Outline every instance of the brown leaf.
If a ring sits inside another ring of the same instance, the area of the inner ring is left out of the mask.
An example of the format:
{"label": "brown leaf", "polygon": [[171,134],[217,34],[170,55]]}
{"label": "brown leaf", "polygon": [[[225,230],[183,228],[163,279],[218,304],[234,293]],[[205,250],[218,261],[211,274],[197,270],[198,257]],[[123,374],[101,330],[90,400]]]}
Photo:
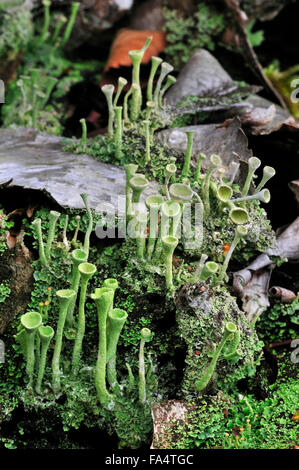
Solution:
{"label": "brown leaf", "polygon": [[163,52],[166,46],[165,35],[164,31],[152,31],[146,30],[140,31],[124,28],[119,31],[112,45],[109,57],[105,67],[105,72],[112,68],[118,68],[122,66],[131,66],[132,64],[131,60],[128,54],[130,50],[140,49],[143,47],[148,37],[152,36],[153,40],[145,52],[142,61],[144,64],[149,62],[152,56],[156,56]]}

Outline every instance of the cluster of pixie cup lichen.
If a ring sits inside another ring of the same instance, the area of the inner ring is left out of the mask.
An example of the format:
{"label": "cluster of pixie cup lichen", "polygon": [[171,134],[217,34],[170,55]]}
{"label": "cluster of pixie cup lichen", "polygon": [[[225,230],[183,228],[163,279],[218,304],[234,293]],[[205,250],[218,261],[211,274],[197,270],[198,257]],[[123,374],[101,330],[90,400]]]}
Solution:
{"label": "cluster of pixie cup lichen", "polygon": [[[188,227],[189,233],[193,235],[197,252],[203,246],[204,226],[212,228],[212,218],[210,203],[211,195],[217,202],[217,215],[222,214],[236,224],[235,235],[230,245],[222,266],[209,259],[203,252],[193,277],[193,282],[210,280],[215,284],[221,284],[226,278],[226,272],[233,252],[240,240],[246,236],[249,214],[245,204],[252,200],[259,200],[266,203],[271,199],[269,189],[263,189],[265,184],[276,173],[272,167],[264,166],[262,179],[252,195],[248,194],[255,176],[255,172],[262,162],[254,156],[248,160],[248,174],[241,193],[234,197],[235,186],[234,182],[239,169],[239,163],[231,162],[232,172],[231,178],[226,180],[221,158],[217,155],[211,155],[206,172],[202,173],[202,162],[208,158],[203,154],[199,155],[194,173],[191,172],[191,162],[194,131],[186,131],[187,145],[183,167],[179,175],[175,157],[166,167],[164,185],[159,194],[148,196],[145,201],[145,209],[140,203],[141,194],[151,184],[143,174],[137,172],[139,166],[133,163],[124,165],[126,176],[126,221],[127,235],[132,238],[136,238],[137,255],[141,262],[153,265],[163,260],[165,267],[166,286],[169,291],[174,291],[173,272],[173,254],[180,241],[182,224],[187,225],[183,215],[188,205],[195,203],[197,216],[196,224]],[[109,114],[108,135],[115,138],[116,150],[116,158],[120,160],[123,128],[137,127],[146,136],[145,156],[144,163],[146,164],[151,160],[150,153],[155,127],[155,119],[164,108],[163,101],[164,92],[177,80],[169,74],[174,68],[159,57],[152,57],[150,74],[146,92],[146,109],[142,111],[142,95],[140,83],[140,67],[144,54],[152,39],[151,36],[140,50],[129,51],[129,55],[132,61],[132,83],[123,100],[123,106],[118,106],[118,100],[128,80],[119,77],[117,91],[114,98],[114,85],[104,85],[102,89],[107,101]],[[86,143],[86,123],[82,120],[83,135],[82,140]],[[156,72],[161,64],[160,74],[153,92]],[[168,74],[167,81],[162,88],[162,83]],[[139,120],[145,116],[146,120]]]}
{"label": "cluster of pixie cup lichen", "polygon": [[173,254],[179,242],[182,231],[182,224],[187,224],[183,214],[193,203],[197,214],[196,222],[193,227],[185,227],[194,238],[196,249],[200,251],[203,243],[204,226],[213,231],[213,218],[215,214],[211,212],[211,197],[216,201],[216,208],[217,216],[222,215],[229,218],[236,226],[234,237],[230,244],[223,263],[220,267],[216,262],[207,260],[207,255],[202,253],[193,277],[193,282],[206,281],[210,278],[215,285],[220,284],[226,280],[226,273],[232,254],[240,240],[246,237],[248,230],[246,226],[249,220],[248,203],[253,200],[257,200],[267,203],[270,199],[270,191],[263,186],[276,173],[272,167],[265,166],[263,170],[263,177],[252,195],[248,195],[249,190],[252,185],[256,169],[260,166],[261,162],[257,157],[251,157],[248,162],[248,174],[240,194],[234,197],[234,192],[240,188],[234,183],[239,167],[238,163],[232,163],[233,174],[229,180],[224,177],[225,170],[222,165],[222,159],[216,154],[211,155],[206,172],[202,174],[201,167],[202,163],[206,158],[205,154],[200,154],[196,168],[192,176],[191,171],[191,155],[194,131],[187,131],[187,147],[184,164],[180,175],[176,176],[177,170],[175,157],[166,167],[164,184],[159,194],[150,195],[145,200],[145,207],[140,202],[142,192],[151,185],[144,175],[137,172],[138,166],[134,164],[125,164],[126,180],[126,219],[128,235],[136,239],[137,255],[141,262],[149,263],[156,263],[160,259],[164,261],[165,269],[166,287],[170,290],[174,290],[173,275]]}
{"label": "cluster of pixie cup lichen", "polygon": [[[54,88],[58,81],[55,77],[46,75],[45,70],[36,68],[30,68],[30,75],[21,75],[16,84],[21,93],[22,105],[19,112],[18,119],[19,123],[32,126],[37,129],[40,113],[44,109]],[[39,35],[34,39],[41,49],[46,43],[49,50],[49,68],[56,65],[53,58],[55,49],[62,47],[68,42],[76,19],[80,4],[79,2],[72,2],[70,15],[68,19],[63,15],[58,16],[53,34],[50,33],[51,19],[50,9],[51,5],[51,0],[43,0],[44,15],[42,27]],[[10,118],[8,114],[6,124],[10,124]]]}
{"label": "cluster of pixie cup lichen", "polygon": [[[52,358],[52,388],[54,395],[58,395],[62,391],[61,380],[62,372],[61,361],[62,351],[65,338],[74,339],[70,376],[75,379],[81,368],[82,345],[84,340],[86,324],[86,313],[85,308],[88,284],[90,280],[97,270],[96,266],[88,261],[90,241],[90,235],[93,228],[93,217],[88,202],[87,194],[81,195],[86,207],[89,221],[82,248],[75,248],[71,253],[72,269],[71,289],[63,289],[56,292],[59,303],[59,311],[56,331],[50,326],[44,324],[47,319],[47,308],[38,312],[31,311],[21,316],[21,329],[17,335],[17,340],[21,343],[25,358],[29,389],[34,390],[39,394],[43,394],[42,385],[45,372],[48,352],[51,341],[55,334],[55,343]],[[114,396],[122,392],[117,380],[117,369],[116,365],[117,347],[120,335],[128,315],[123,309],[113,308],[114,296],[119,282],[115,279],[104,279],[102,287],[95,289],[91,296],[96,305],[98,320],[99,337],[98,344],[98,355],[95,367],[95,388],[101,405],[111,410],[114,405]],[[45,269],[50,269],[52,248],[55,241],[55,232],[56,224],[60,214],[52,210],[49,215],[49,226],[46,244],[44,244],[40,219],[34,219],[33,226],[38,240],[39,252],[39,260]],[[139,377],[138,381],[139,401],[142,406],[146,401],[146,381],[144,355],[144,346],[146,342],[151,340],[151,331],[147,328],[142,328],[141,333],[139,360]],[[130,366],[127,363],[128,373],[128,390],[132,390],[135,386],[135,380]],[[78,224],[73,241],[76,242],[79,226]],[[75,317],[77,298],[78,300],[78,311]]]}
{"label": "cluster of pixie cup lichen", "polygon": [[[173,71],[173,67],[166,62],[163,62],[161,58],[153,56],[151,59],[151,68],[148,80],[146,92],[146,108],[142,110],[142,103],[143,99],[140,81],[140,68],[144,55],[152,40],[150,36],[140,50],[130,50],[129,55],[132,62],[132,77],[131,84],[124,96],[122,106],[118,105],[120,96],[123,91],[129,82],[123,77],[119,77],[116,94],[114,85],[108,83],[101,88],[106,98],[108,109],[108,136],[114,138],[115,146],[115,156],[117,160],[121,160],[122,152],[123,130],[135,127],[138,120],[138,128],[142,127],[142,133],[145,137],[146,144],[145,159],[145,164],[149,163],[151,159],[151,146],[153,143],[152,135],[156,128],[155,120],[158,116],[158,112],[164,108],[163,99],[165,93],[176,81],[175,77],[169,74]],[[85,119],[81,119],[82,131],[81,143],[84,147],[86,143],[87,132]],[[158,78],[155,83],[156,72],[160,66],[160,73]]]}

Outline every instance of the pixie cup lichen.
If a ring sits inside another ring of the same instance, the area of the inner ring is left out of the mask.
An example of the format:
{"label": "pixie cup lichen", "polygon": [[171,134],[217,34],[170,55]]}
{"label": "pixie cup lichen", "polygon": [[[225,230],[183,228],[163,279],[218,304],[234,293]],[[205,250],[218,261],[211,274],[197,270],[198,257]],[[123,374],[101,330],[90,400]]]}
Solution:
{"label": "pixie cup lichen", "polygon": [[41,353],[39,363],[38,375],[36,385],[36,391],[39,395],[41,393],[41,389],[42,381],[44,376],[47,356],[48,349],[51,341],[55,333],[52,327],[51,326],[47,326],[41,325],[38,330],[38,334],[40,339],[41,347]]}
{"label": "pixie cup lichen", "polygon": [[176,237],[179,226],[181,218],[181,208],[179,203],[175,201],[164,201],[161,206],[161,227],[160,232],[162,237],[169,235]]}
{"label": "pixie cup lichen", "polygon": [[89,194],[85,193],[80,194],[80,195],[84,203],[87,212],[88,218],[88,226],[85,234],[83,250],[85,251],[87,255],[87,260],[89,255],[90,241],[90,237],[93,227],[93,219],[92,212],[89,205],[88,200],[88,195]]}
{"label": "pixie cup lichen", "polygon": [[45,254],[44,244],[43,242],[41,226],[41,220],[42,219],[38,218],[33,221],[32,225],[35,231],[36,236],[38,240],[39,256],[39,260],[40,262],[43,266],[47,266],[48,262],[47,258]]}
{"label": "pixie cup lichen", "polygon": [[116,366],[117,345],[118,343],[120,334],[128,316],[126,311],[118,308],[114,308],[108,312],[107,337],[107,378],[110,386],[113,391],[119,391],[119,386],[117,381]]}
{"label": "pixie cup lichen", "polygon": [[53,243],[55,235],[55,229],[57,221],[61,214],[59,212],[55,211],[50,211],[49,218],[49,227],[47,241],[45,249],[45,254],[48,261],[50,260],[51,254],[52,243]]}
{"label": "pixie cup lichen", "polygon": [[132,196],[132,204],[137,203],[140,201],[140,197],[142,193],[146,188],[148,185],[148,180],[141,174],[136,174],[130,179],[129,183],[133,193]]}
{"label": "pixie cup lichen", "polygon": [[263,169],[263,176],[260,182],[256,188],[256,193],[258,193],[265,185],[276,173],[275,169],[274,168],[269,166],[265,166]]}
{"label": "pixie cup lichen", "polygon": [[191,188],[187,184],[181,183],[174,183],[170,185],[169,189],[169,193],[171,197],[173,200],[181,203],[189,201],[191,201],[193,197],[193,192]]}
{"label": "pixie cup lichen", "polygon": [[222,160],[221,159],[218,155],[214,154],[213,154],[210,159],[210,163],[206,174],[203,181],[202,192],[202,199],[204,207],[204,211],[205,217],[208,217],[210,213],[210,199],[209,195],[210,189],[210,185],[211,177],[214,171],[222,164]]}
{"label": "pixie cup lichen", "polygon": [[123,166],[126,174],[126,218],[128,219],[132,211],[131,204],[130,196],[131,190],[130,181],[132,177],[136,174],[138,167],[138,165],[132,164],[127,164]]}
{"label": "pixie cup lichen", "polygon": [[108,133],[109,137],[113,137],[113,126],[115,114],[114,110],[113,101],[114,86],[110,84],[105,84],[101,89],[106,99],[108,107]]}
{"label": "pixie cup lichen", "polygon": [[72,360],[72,372],[75,376],[78,371],[80,365],[80,361],[82,349],[82,345],[85,332],[85,306],[87,287],[90,278],[94,275],[97,270],[95,265],[87,262],[79,264],[78,269],[80,273],[80,294],[78,314],[77,329],[77,333],[74,345]]}
{"label": "pixie cup lichen", "polygon": [[66,322],[69,327],[72,327],[74,323],[74,312],[78,291],[80,280],[80,273],[78,269],[80,264],[87,261],[87,253],[81,249],[76,249],[71,252],[72,262],[72,278],[71,289],[74,290],[75,294],[74,298],[71,301],[69,305],[68,310]]}
{"label": "pixie cup lichen", "polygon": [[120,96],[123,89],[127,84],[128,82],[125,78],[121,77],[118,77],[118,83],[117,92],[114,99],[113,103],[114,109],[117,106],[119,97]]}
{"label": "pixie cup lichen", "polygon": [[32,311],[25,314],[21,316],[21,323],[25,331],[26,353],[26,370],[29,380],[28,386],[32,387],[34,375],[35,361],[35,338],[37,330],[41,326],[42,322],[42,318],[40,313]]}
{"label": "pixie cup lichen", "polygon": [[159,66],[162,62],[162,59],[158,57],[154,56],[152,56],[151,61],[151,68],[147,86],[147,99],[148,101],[152,101],[153,99],[153,84],[155,75],[157,70]]}
{"label": "pixie cup lichen", "polygon": [[59,393],[60,389],[60,357],[61,353],[62,345],[63,332],[67,315],[68,308],[71,301],[75,295],[75,291],[68,289],[64,289],[62,290],[58,290],[56,293],[59,303],[59,315],[56,332],[55,339],[55,346],[52,361],[52,384],[53,390],[55,394]]}
{"label": "pixie cup lichen", "polygon": [[195,388],[197,391],[201,391],[205,389],[209,383],[215,371],[216,365],[224,347],[229,339],[231,339],[233,334],[236,334],[237,328],[235,324],[231,322],[226,322],[225,327],[222,339],[215,351],[214,351],[212,359],[210,363],[207,367],[203,372],[201,378],[195,382]]}
{"label": "pixie cup lichen", "polygon": [[192,151],[193,139],[195,131],[186,131],[187,139],[187,147],[185,157],[184,165],[182,171],[182,177],[185,177],[189,175],[190,171],[190,167]]}
{"label": "pixie cup lichen", "polygon": [[168,185],[173,175],[174,176],[176,174],[177,168],[175,164],[176,163],[168,163],[170,164],[166,165],[166,170],[164,187],[165,193],[167,199],[170,200],[170,197],[168,189]]}
{"label": "pixie cup lichen", "polygon": [[163,62],[161,66],[161,69],[159,79],[158,79],[154,93],[154,100],[156,109],[158,109],[159,105],[159,98],[160,92],[162,85],[163,81],[167,75],[173,71],[174,69],[174,67],[168,63],[167,62]]}
{"label": "pixie cup lichen", "polygon": [[178,238],[172,236],[162,237],[162,245],[166,271],[165,275],[166,279],[166,285],[167,289],[171,290],[174,288],[173,283],[173,270],[172,266],[173,256],[174,251],[178,244]]}
{"label": "pixie cup lichen", "polygon": [[261,164],[261,160],[255,157],[251,157],[248,161],[248,171],[245,183],[244,184],[242,191],[242,196],[247,196],[250,186],[254,177],[254,174]]}
{"label": "pixie cup lichen", "polygon": [[152,335],[151,331],[147,328],[143,328],[141,331],[141,336],[139,352],[139,403],[143,405],[145,404],[146,400],[146,385],[145,368],[144,353],[144,349],[145,343],[151,341]]}
{"label": "pixie cup lichen", "polygon": [[90,297],[95,301],[97,310],[99,335],[98,346],[98,351],[95,378],[95,385],[98,399],[103,407],[107,407],[112,400],[112,395],[108,392],[106,384],[106,374],[107,352],[107,315],[113,304],[114,290],[106,287],[96,289],[94,293]]}
{"label": "pixie cup lichen", "polygon": [[215,276],[219,269],[219,267],[218,263],[211,261],[209,261],[204,264],[202,271],[200,275],[200,280],[205,281],[210,278],[210,277]]}
{"label": "pixie cup lichen", "polygon": [[131,121],[136,121],[138,118],[141,110],[142,102],[142,94],[140,84],[140,67],[145,51],[149,46],[152,40],[152,37],[149,37],[146,41],[143,47],[139,50],[135,50],[129,51],[129,56],[132,62],[133,67],[132,68],[132,86],[134,83],[135,87],[132,93],[131,106],[131,111],[130,115]]}
{"label": "pixie cup lichen", "polygon": [[158,233],[159,221],[159,213],[161,205],[165,199],[160,195],[151,195],[146,198],[145,204],[149,212],[149,234],[147,248],[147,253],[148,259],[150,259],[154,251],[157,237]]}

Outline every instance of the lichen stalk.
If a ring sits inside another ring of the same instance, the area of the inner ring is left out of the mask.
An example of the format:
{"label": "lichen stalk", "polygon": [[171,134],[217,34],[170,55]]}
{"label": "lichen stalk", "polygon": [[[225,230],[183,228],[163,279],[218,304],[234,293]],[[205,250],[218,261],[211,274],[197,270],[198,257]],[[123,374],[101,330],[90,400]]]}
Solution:
{"label": "lichen stalk", "polygon": [[67,18],[63,15],[60,15],[57,21],[56,27],[54,32],[52,40],[55,46],[63,25],[67,22]]}
{"label": "lichen stalk", "polygon": [[50,17],[50,11],[51,1],[49,0],[43,0],[42,2],[44,9],[44,21],[42,30],[41,35],[41,41],[44,42],[47,38],[49,33]]}
{"label": "lichen stalk", "polygon": [[150,136],[150,121],[148,120],[144,120],[146,121],[143,121],[145,128],[146,147],[145,158],[145,164],[147,164],[149,163],[151,159],[150,150],[151,143]]}
{"label": "lichen stalk", "polygon": [[33,221],[32,225],[34,228],[36,236],[38,240],[39,254],[39,259],[40,263],[44,266],[47,266],[48,262],[47,258],[46,258],[43,240],[42,236],[41,223],[41,219],[39,218]]}
{"label": "lichen stalk", "polygon": [[132,91],[132,94],[130,110],[130,118],[133,122],[137,120],[139,116],[141,110],[142,102],[142,94],[140,84],[140,67],[145,51],[149,45],[153,37],[149,37],[144,46],[139,50],[134,50],[129,52],[129,56],[131,59],[133,67],[132,70],[132,84],[136,85]]}
{"label": "lichen stalk", "polygon": [[187,139],[187,147],[185,157],[184,165],[182,171],[182,177],[186,177],[188,176],[190,171],[190,167],[192,151],[193,139],[194,135],[194,131],[186,131]]}
{"label": "lichen stalk", "polygon": [[90,241],[90,237],[93,227],[93,216],[88,201],[88,195],[87,193],[83,193],[80,195],[84,203],[87,212],[89,223],[88,222],[88,227],[85,234],[83,251],[84,250],[85,251],[87,255],[87,260],[89,255]]}
{"label": "lichen stalk", "polygon": [[45,249],[45,254],[48,261],[50,260],[51,254],[52,243],[53,243],[55,235],[55,229],[57,221],[61,214],[59,212],[55,211],[50,211],[49,218],[49,227],[48,232],[47,241]]}
{"label": "lichen stalk", "polygon": [[117,160],[121,160],[122,154],[122,110],[123,110],[122,106],[117,106],[113,109],[115,109],[116,124],[115,141],[116,147],[116,151],[115,155]]}
{"label": "lichen stalk", "polygon": [[145,247],[146,237],[145,233],[147,224],[147,215],[142,213],[136,216],[137,225],[136,238],[137,251],[137,255],[140,260],[144,259],[145,253]]}
{"label": "lichen stalk", "polygon": [[206,159],[206,155],[202,153],[200,153],[198,160],[197,166],[196,167],[195,176],[195,180],[198,184],[201,180],[201,170],[202,162]]}
{"label": "lichen stalk", "polygon": [[150,341],[151,337],[151,331],[147,328],[143,328],[141,331],[141,336],[139,352],[139,381],[138,385],[139,389],[139,404],[144,405],[146,401],[146,387],[145,370],[144,351],[144,347],[146,342]]}
{"label": "lichen stalk", "polygon": [[173,254],[176,247],[178,243],[178,239],[175,237],[170,236],[166,237],[163,237],[162,240],[163,253],[164,257],[166,271],[165,275],[166,281],[166,286],[168,290],[172,290],[174,288],[173,281],[173,271],[172,266]]}
{"label": "lichen stalk", "polygon": [[237,329],[235,325],[231,322],[226,322],[225,328],[223,336],[216,350],[213,354],[213,358],[208,366],[204,371],[200,379],[195,382],[195,388],[198,392],[204,390],[210,381],[214,373],[216,366],[218,360],[227,341],[231,338],[232,334],[234,334]]}
{"label": "lichen stalk", "polygon": [[130,181],[132,177],[136,174],[138,167],[138,165],[132,164],[127,164],[123,166],[126,174],[126,220],[128,221],[130,217],[132,211],[131,204],[131,190]]}
{"label": "lichen stalk", "polygon": [[82,145],[84,150],[86,149],[87,137],[87,128],[86,121],[83,117],[80,121],[82,129],[82,133],[81,137],[80,142]]}
{"label": "lichen stalk", "polygon": [[176,78],[174,76],[170,75],[167,78],[166,84],[164,85],[159,94],[158,101],[159,107],[162,108],[163,106],[163,99],[164,95],[169,88],[176,82]]}
{"label": "lichen stalk", "polygon": [[171,163],[166,166],[166,172],[164,185],[164,189],[167,200],[170,200],[169,189],[168,191],[168,186],[172,176],[173,176],[176,174],[177,168],[175,164],[173,163]]}
{"label": "lichen stalk", "polygon": [[204,207],[204,213],[205,217],[208,217],[210,213],[210,198],[209,200],[210,183],[211,177],[216,168],[220,166],[222,162],[220,157],[214,154],[211,157],[209,167],[203,181],[202,196],[203,203]]}
{"label": "lichen stalk", "polygon": [[127,84],[128,83],[126,79],[122,77],[119,77],[118,80],[118,85],[117,90],[113,103],[115,109],[118,103],[119,96],[120,96],[123,89]]}
{"label": "lichen stalk", "polygon": [[60,358],[62,347],[62,341],[65,322],[66,320],[68,307],[71,300],[75,295],[75,292],[70,289],[66,289],[64,290],[60,290],[56,292],[59,302],[59,315],[56,332],[55,339],[55,346],[52,361],[52,387],[55,394],[59,393],[61,388],[60,383]]}
{"label": "lichen stalk", "polygon": [[80,280],[80,273],[78,268],[81,263],[87,262],[87,256],[86,252],[80,249],[73,250],[71,255],[72,259],[72,276],[71,289],[75,292],[75,296],[71,300],[69,304],[66,321],[67,325],[70,327],[74,326],[74,313],[79,286]]}
{"label": "lichen stalk", "polygon": [[147,99],[148,101],[152,101],[153,99],[153,84],[155,75],[157,70],[159,66],[162,62],[162,59],[158,57],[154,56],[152,56],[151,61],[151,68],[147,86]]}
{"label": "lichen stalk", "polygon": [[44,376],[47,356],[48,349],[52,338],[53,338],[55,332],[54,331],[52,327],[48,326],[40,326],[38,330],[38,334],[41,342],[41,357],[40,355],[38,374],[36,385],[36,392],[41,395],[41,389],[42,381]]}
{"label": "lichen stalk", "polygon": [[254,176],[255,171],[258,169],[261,163],[261,162],[258,158],[254,157],[250,157],[248,161],[248,171],[246,179],[242,192],[242,196],[247,196],[250,186]]}
{"label": "lichen stalk", "polygon": [[29,312],[21,316],[21,323],[25,331],[26,359],[26,370],[29,380],[28,387],[32,388],[33,384],[35,363],[35,340],[36,332],[42,323],[42,318],[39,312]]}
{"label": "lichen stalk", "polygon": [[161,69],[159,78],[157,82],[154,94],[155,109],[156,108],[157,110],[159,105],[158,101],[162,83],[164,79],[169,73],[173,71],[173,66],[172,66],[166,62],[163,62],[161,66]]}
{"label": "lichen stalk", "polygon": [[84,262],[86,263],[81,263],[78,267],[81,276],[80,285],[80,293],[78,313],[77,330],[76,338],[75,340],[72,358],[72,374],[75,375],[77,374],[79,369],[82,349],[82,345],[85,332],[85,307],[87,287],[89,281],[92,276],[97,271],[96,266],[90,263]]}
{"label": "lichen stalk", "polygon": [[113,126],[115,114],[114,110],[113,101],[114,86],[112,85],[106,84],[108,85],[104,85],[101,89],[105,96],[107,102],[108,108],[108,136],[111,137],[113,136]]}
{"label": "lichen stalk", "polygon": [[234,332],[233,337],[230,341],[229,340],[223,351],[223,357],[227,360],[234,358],[238,353],[237,352],[238,347],[240,342],[240,337],[241,337],[239,328]]}
{"label": "lichen stalk", "polygon": [[265,166],[263,169],[263,176],[260,182],[256,188],[256,192],[258,193],[265,185],[276,173],[275,169],[274,168],[269,166]]}
{"label": "lichen stalk", "polygon": [[62,46],[64,46],[68,41],[72,31],[76,18],[77,14],[80,4],[80,2],[73,2],[71,8],[71,14],[66,27],[62,40]]}
{"label": "lichen stalk", "polygon": [[72,239],[71,242],[72,245],[75,246],[77,245],[77,239],[80,227],[80,222],[81,218],[78,214],[76,217],[76,228]]}
{"label": "lichen stalk", "polygon": [[248,196],[248,195],[243,197],[237,198],[234,199],[233,202],[244,202],[252,200],[259,200],[264,203],[268,203],[270,200],[271,196],[270,191],[266,188],[264,188],[257,193]]}
{"label": "lichen stalk", "polygon": [[98,399],[103,407],[107,407],[112,402],[113,396],[108,392],[106,384],[106,374],[107,352],[107,315],[112,305],[114,292],[109,288],[105,287],[103,288],[96,289],[94,294],[91,294],[91,298],[95,301],[97,310],[99,338],[98,343],[98,351],[96,367],[95,384]]}
{"label": "lichen stalk", "polygon": [[119,391],[119,385],[117,381],[116,364],[117,350],[117,346],[119,339],[120,334],[128,316],[124,310],[116,308],[109,311],[108,316],[108,331],[109,333],[107,339],[108,339],[107,350],[107,376],[108,382],[111,388],[114,392]]}
{"label": "lichen stalk", "polygon": [[150,260],[154,251],[157,238],[158,231],[159,225],[159,212],[161,205],[163,202],[163,197],[159,195],[152,195],[148,196],[145,202],[147,207],[149,211],[149,234],[147,248],[147,256]]}

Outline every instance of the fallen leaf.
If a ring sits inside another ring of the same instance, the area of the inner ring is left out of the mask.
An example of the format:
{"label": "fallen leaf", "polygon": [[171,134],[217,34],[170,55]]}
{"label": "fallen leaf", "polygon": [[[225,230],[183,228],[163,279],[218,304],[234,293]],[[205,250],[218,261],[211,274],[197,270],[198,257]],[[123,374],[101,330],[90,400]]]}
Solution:
{"label": "fallen leaf", "polygon": [[131,60],[128,54],[131,50],[141,49],[144,45],[148,37],[152,36],[153,40],[143,55],[142,63],[145,64],[149,62],[152,56],[156,56],[163,52],[166,46],[165,33],[161,31],[152,31],[146,30],[140,31],[124,28],[119,31],[112,45],[109,57],[104,70],[106,72],[112,68],[118,68],[122,66],[131,66],[132,64]]}

